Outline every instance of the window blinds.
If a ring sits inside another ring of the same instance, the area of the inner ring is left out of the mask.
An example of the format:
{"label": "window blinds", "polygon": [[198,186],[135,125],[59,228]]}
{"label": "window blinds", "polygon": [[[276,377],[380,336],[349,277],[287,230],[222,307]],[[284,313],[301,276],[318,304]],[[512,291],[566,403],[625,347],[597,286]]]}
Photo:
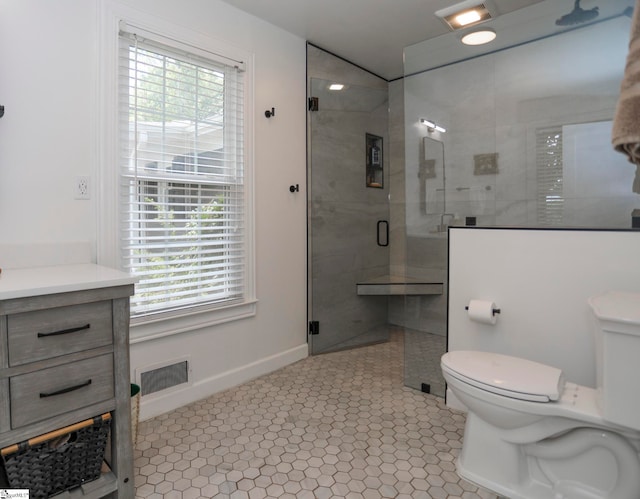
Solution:
{"label": "window blinds", "polygon": [[243,152],[243,82],[241,65],[221,62],[129,32],[121,32],[119,53],[120,217],[121,258],[123,267],[140,278],[130,305],[133,317],[205,306],[218,306],[242,300],[245,290],[245,263],[246,257]]}
{"label": "window blinds", "polygon": [[536,160],[537,182],[537,212],[538,224],[544,226],[557,226],[563,224],[564,210],[563,177],[563,144],[561,127],[536,129]]}

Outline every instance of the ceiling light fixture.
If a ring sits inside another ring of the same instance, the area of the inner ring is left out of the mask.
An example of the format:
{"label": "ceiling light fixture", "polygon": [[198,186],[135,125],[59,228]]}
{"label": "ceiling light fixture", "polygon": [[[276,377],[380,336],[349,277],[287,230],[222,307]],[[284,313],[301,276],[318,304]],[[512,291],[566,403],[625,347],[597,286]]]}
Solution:
{"label": "ceiling light fixture", "polygon": [[421,118],[420,123],[426,126],[430,132],[437,131],[442,133],[446,133],[446,129],[440,125],[439,125],[432,121],[427,119]]}
{"label": "ceiling light fixture", "polygon": [[443,20],[451,30],[455,30],[475,25],[489,20],[493,17],[487,5],[489,2],[486,0],[484,2],[476,0],[464,0],[464,1],[444,9],[435,12],[435,15]]}
{"label": "ceiling light fixture", "polygon": [[471,10],[462,13],[455,16],[454,20],[457,25],[462,26],[466,26],[481,20],[481,16],[479,12],[475,10]]}
{"label": "ceiling light fixture", "polygon": [[465,35],[461,38],[462,43],[466,45],[476,46],[485,44],[490,42],[494,40],[497,36],[495,31],[490,29],[484,29],[469,33]]}
{"label": "ceiling light fixture", "polygon": [[339,91],[343,89],[344,89],[344,84],[337,83],[333,83],[329,85],[329,90],[335,91]]}

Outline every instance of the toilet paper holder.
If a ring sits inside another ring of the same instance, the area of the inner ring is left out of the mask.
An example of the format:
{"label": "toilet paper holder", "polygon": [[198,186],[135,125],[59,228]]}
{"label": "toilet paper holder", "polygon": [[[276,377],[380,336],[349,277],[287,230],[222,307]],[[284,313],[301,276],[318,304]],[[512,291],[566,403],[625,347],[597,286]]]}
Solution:
{"label": "toilet paper holder", "polygon": [[[500,314],[502,309],[494,308],[492,310],[492,315]],[[465,310],[469,311],[469,306],[465,306]]]}

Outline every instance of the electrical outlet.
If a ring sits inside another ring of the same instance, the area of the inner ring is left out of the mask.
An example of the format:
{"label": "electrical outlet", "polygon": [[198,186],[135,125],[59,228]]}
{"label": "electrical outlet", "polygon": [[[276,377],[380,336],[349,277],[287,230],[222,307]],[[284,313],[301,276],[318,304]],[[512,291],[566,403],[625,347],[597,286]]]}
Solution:
{"label": "electrical outlet", "polygon": [[90,199],[90,192],[89,177],[85,176],[77,176],[75,183],[75,199],[80,200],[86,200]]}

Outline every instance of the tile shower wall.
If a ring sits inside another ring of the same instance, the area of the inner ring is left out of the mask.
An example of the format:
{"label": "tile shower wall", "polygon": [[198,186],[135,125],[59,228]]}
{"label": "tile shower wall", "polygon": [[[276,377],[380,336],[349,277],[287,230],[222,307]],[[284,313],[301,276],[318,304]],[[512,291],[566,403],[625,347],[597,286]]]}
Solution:
{"label": "tile shower wall", "polygon": [[389,182],[390,236],[390,275],[406,275],[406,234],[405,183],[405,159],[404,142],[405,138],[404,115],[404,83],[402,79],[389,83],[389,153],[390,175]]}

